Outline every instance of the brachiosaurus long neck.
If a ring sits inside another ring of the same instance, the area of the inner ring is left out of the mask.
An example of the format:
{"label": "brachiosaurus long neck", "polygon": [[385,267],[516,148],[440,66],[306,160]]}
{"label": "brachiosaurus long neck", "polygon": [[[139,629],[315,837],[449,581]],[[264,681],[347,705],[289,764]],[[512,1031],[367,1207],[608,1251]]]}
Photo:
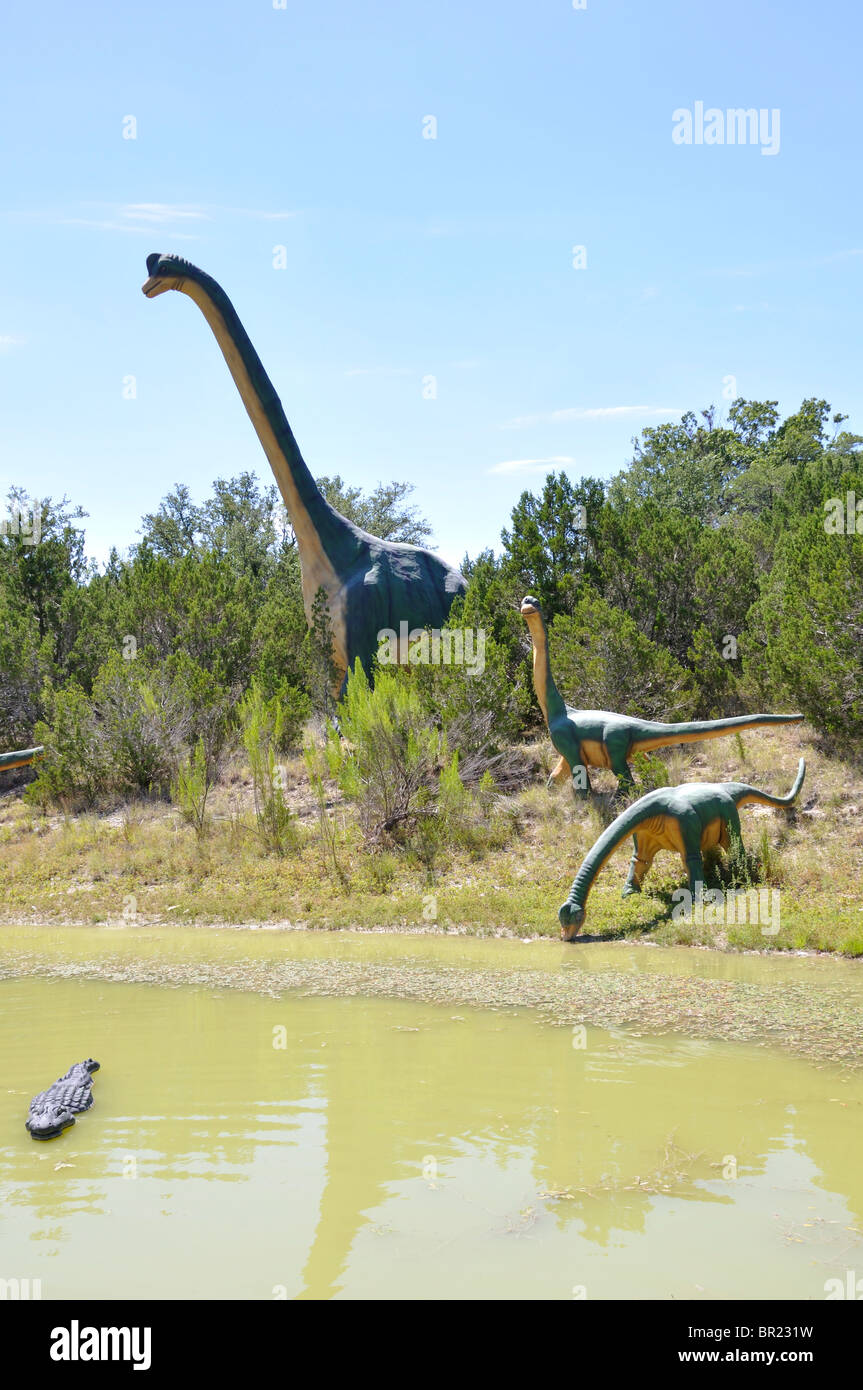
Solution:
{"label": "brachiosaurus long neck", "polygon": [[643,798],[624,811],[604,830],[584,858],[573,882],[567,901],[572,906],[583,908],[595,880],[604,865],[625,838],[631,837],[641,821],[653,819],[662,812],[655,802],[645,806]]}
{"label": "brachiosaurus long neck", "polygon": [[546,725],[550,727],[551,720],[566,716],[566,706],[556,687],[551,671],[549,658],[547,633],[543,617],[537,612],[529,616],[528,623],[533,649],[533,677],[535,691],[545,719]]}
{"label": "brachiosaurus long neck", "polygon": [[215,336],[272,469],[295,532],[302,565],[310,571],[304,590],[310,589],[312,598],[317,590],[316,578],[329,591],[326,570],[338,576],[358,549],[358,532],[324,500],[301,454],[277,394],[229,298],[213,278],[199,272],[175,286],[197,303]]}

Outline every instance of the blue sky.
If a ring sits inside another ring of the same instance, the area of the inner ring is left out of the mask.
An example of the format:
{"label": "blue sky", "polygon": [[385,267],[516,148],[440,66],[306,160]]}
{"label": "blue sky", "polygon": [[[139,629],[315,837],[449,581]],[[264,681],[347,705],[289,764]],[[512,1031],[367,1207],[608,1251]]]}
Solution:
{"label": "blue sky", "polygon": [[[17,481],[38,495],[66,493],[88,510],[88,547],[96,557],[134,542],[141,516],[180,480],[201,498],[214,478],[252,469],[268,481],[268,466],[210,332],[193,302],[173,293],[148,303],[140,293],[149,251],[175,251],[202,266],[227,289],[274,382],[310,468],[368,488],[380,480],[409,479],[448,559],[496,545],[517,497],[550,467],[606,477],[624,464],[642,427],[723,400],[730,376],[737,393],[795,408],[806,394],[824,396],[863,433],[858,324],[863,252],[860,163],[860,13],[858,4],[591,0],[579,11],[567,0],[303,1],[248,0],[79,6],[49,2],[6,10],[2,53],[0,183],[0,488]],[[758,144],[675,144],[672,114],[696,104],[780,111],[779,153],[765,156]],[[573,246],[586,246],[586,269],[573,269]],[[123,139],[124,117],[136,118],[137,139]],[[437,139],[422,138],[426,116],[436,117]],[[274,269],[273,247],[286,247],[286,269]],[[423,398],[423,378],[435,377],[436,399]],[[135,399],[122,396],[126,377],[135,377]]]}

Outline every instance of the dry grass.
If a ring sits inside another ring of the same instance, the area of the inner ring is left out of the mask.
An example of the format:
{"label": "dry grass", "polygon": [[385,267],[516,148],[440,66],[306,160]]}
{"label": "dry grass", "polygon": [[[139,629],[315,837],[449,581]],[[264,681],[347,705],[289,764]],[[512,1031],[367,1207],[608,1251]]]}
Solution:
{"label": "dry grass", "polygon": [[[201,841],[168,804],[139,802],[105,814],[43,817],[22,802],[19,788],[0,792],[0,854],[4,872],[0,922],[93,923],[132,918],[139,922],[233,923],[284,922],[324,929],[352,927],[554,936],[558,931],[556,913],[579,863],[612,810],[607,800],[575,804],[566,788],[546,793],[543,773],[536,786],[503,800],[503,825],[498,849],[449,851],[430,868],[403,850],[370,854],[362,848],[352,811],[331,786],[328,803],[343,879],[325,862],[315,801],[301,758],[286,764],[284,786],[300,827],[299,850],[281,861],[264,853],[255,835],[248,770],[238,761],[229,768],[209,803],[210,829]],[[629,851],[622,847],[604,870],[590,897],[587,930],[593,936],[713,946],[722,949],[807,949],[863,955],[863,770],[825,754],[806,728],[765,730],[668,751],[665,759],[671,782],[742,780],[783,795],[790,788],[801,752],[807,758],[807,777],[797,810],[787,813],[752,807],[742,812],[744,842],[757,851],[763,835],[770,854],[769,882],[781,888],[781,930],[765,937],[758,926],[712,927],[672,921],[670,893],[684,881],[682,867],[670,854],[658,857],[640,897],[620,900]],[[543,740],[532,749],[545,769],[552,765],[550,745]],[[594,782],[610,792],[607,773]]]}

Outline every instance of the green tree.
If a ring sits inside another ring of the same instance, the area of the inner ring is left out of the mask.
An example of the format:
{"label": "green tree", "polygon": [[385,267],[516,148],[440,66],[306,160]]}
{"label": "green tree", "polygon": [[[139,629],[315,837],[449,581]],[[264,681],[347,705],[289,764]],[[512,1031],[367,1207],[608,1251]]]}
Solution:
{"label": "green tree", "polygon": [[280,558],[267,585],[262,602],[256,613],[251,642],[251,660],[253,673],[268,697],[287,684],[296,688],[308,687],[310,679],[309,656],[306,640],[308,628],[303,602],[298,551],[294,548],[285,552]]}
{"label": "green tree", "polygon": [[[826,534],[823,513],[804,518],[778,544],[775,563],[750,614],[741,648],[745,673],[757,688],[772,690],[778,698],[785,696],[818,728],[837,738],[860,741],[863,731],[863,534]],[[857,479],[858,494],[863,496],[863,476]]]}
{"label": "green tree", "polygon": [[549,652],[557,684],[567,702],[581,708],[611,710],[642,718],[673,721],[690,719],[697,697],[692,676],[665,648],[648,640],[628,614],[615,608],[594,592],[585,593],[572,615],[558,615],[549,626]]}
{"label": "green tree", "polygon": [[581,584],[595,580],[597,567],[596,542],[598,521],[604,498],[604,485],[600,480],[587,478],[574,485],[563,472],[548,474],[540,497],[525,490],[513,510],[510,527],[502,532],[503,569],[523,595],[529,593],[539,597],[548,618],[559,612],[572,612],[577,602]]}
{"label": "green tree", "polygon": [[29,746],[35,724],[44,712],[43,687],[51,672],[51,640],[49,636],[41,643],[35,615],[26,604],[15,602],[9,589],[0,584],[0,723],[0,747],[4,750]]}
{"label": "green tree", "polygon": [[365,495],[361,488],[346,485],[339,474],[331,476],[322,476],[315,481],[328,502],[344,517],[372,535],[393,542],[426,545],[432,534],[430,525],[414,506],[406,505],[406,500],[415,490],[414,485],[406,482],[378,483],[371,493]]}
{"label": "green tree", "polygon": [[719,423],[714,406],[702,411],[700,421],[694,412],[685,412],[679,423],[669,422],[645,428],[640,439],[633,440],[634,455],[627,467],[611,481],[608,498],[615,508],[634,503],[652,503],[661,509],[671,508],[707,523],[714,523],[732,511],[736,484],[763,448],[778,417],[776,402],[747,402],[737,398],[730,407],[728,424]]}
{"label": "green tree", "polygon": [[141,532],[144,544],[155,554],[174,561],[194,552],[200,540],[202,524],[202,509],[194,504],[188,487],[184,484],[177,484],[174,489],[165,496],[156,512],[147,514],[142,519]]}

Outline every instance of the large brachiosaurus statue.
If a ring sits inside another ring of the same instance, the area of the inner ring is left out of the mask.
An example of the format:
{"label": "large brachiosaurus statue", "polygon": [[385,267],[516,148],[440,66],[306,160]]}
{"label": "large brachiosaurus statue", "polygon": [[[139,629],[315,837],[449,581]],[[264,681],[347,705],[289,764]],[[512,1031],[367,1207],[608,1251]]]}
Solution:
{"label": "large brachiosaurus statue", "polygon": [[793,788],[787,797],[776,797],[743,783],[689,783],[652,790],[625,809],[602,833],[580,865],[567,899],[558,912],[563,940],[572,940],[584,925],[587,897],[600,870],[625,838],[632,835],[635,845],[623,893],[624,897],[639,891],[644,877],[659,849],[668,849],[679,853],[688,874],[690,892],[695,896],[698,883],[704,880],[702,852],[714,846],[729,850],[732,837],[740,837],[739,807],[750,803],[780,808],[791,806],[801,789],[805,774],[805,760],[800,760]]}
{"label": "large brachiosaurus statue", "polygon": [[606,711],[578,710],[566,705],[556,687],[551,673],[546,630],[539,601],[528,595],[522,601],[520,610],[526,621],[532,638],[534,687],[555,749],[560,757],[548,780],[548,786],[571,777],[574,795],[586,796],[591,790],[587,767],[609,768],[617,775],[620,792],[627,792],[634,784],[628,760],[632,753],[717,737],[742,730],[777,724],[802,722],[803,714],[779,715],[759,714],[704,721],[665,723],[640,719]]}
{"label": "large brachiosaurus statue", "polygon": [[0,772],[30,765],[36,761],[45,748],[40,745],[27,750],[23,750],[0,755]]}
{"label": "large brachiosaurus statue", "polygon": [[384,541],[369,534],[340,515],[322,496],[300,452],[276,392],[227,295],[213,278],[180,257],[154,254],[147,257],[148,278],[141,289],[151,299],[170,289],[184,292],[198,305],[214,334],[273,471],[296,536],[301,565],[303,598],[307,620],[311,626],[313,602],[320,587],[327,593],[333,636],[333,655],[340,688],[358,656],[367,671],[379,646],[378,633],[387,628],[399,634],[403,621],[409,630],[443,626],[454,598],[466,588],[464,577],[431,551],[409,544]]}

